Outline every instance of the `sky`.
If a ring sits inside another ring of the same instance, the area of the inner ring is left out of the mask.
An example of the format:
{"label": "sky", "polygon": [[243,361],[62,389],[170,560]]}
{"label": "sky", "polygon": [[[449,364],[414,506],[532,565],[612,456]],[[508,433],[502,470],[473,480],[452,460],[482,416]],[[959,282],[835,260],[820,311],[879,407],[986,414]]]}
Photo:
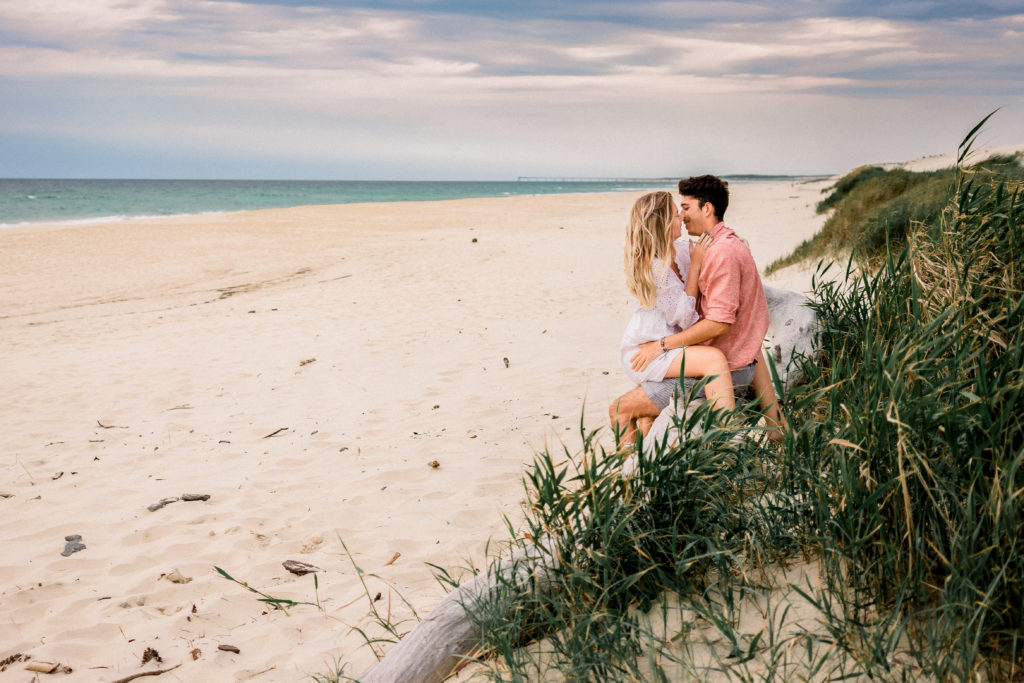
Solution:
{"label": "sky", "polygon": [[731,1],[565,0],[384,0],[357,2],[318,0],[0,0],[0,177],[506,180],[521,177],[672,177],[701,173],[814,174],[843,172],[857,166],[953,152],[966,133],[989,112],[999,109],[978,139],[984,145],[1024,144],[1024,0],[797,0]]}

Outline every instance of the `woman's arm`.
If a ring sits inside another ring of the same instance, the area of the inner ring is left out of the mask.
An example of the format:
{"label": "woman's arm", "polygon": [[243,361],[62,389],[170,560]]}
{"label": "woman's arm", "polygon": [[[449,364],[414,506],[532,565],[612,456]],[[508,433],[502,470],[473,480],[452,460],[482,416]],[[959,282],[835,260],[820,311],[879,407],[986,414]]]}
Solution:
{"label": "woman's arm", "polygon": [[690,244],[690,266],[686,281],[686,285],[685,289],[688,296],[695,297],[698,295],[699,277],[701,267],[704,257],[711,245],[713,238],[709,233],[705,232],[700,237],[695,244]]}

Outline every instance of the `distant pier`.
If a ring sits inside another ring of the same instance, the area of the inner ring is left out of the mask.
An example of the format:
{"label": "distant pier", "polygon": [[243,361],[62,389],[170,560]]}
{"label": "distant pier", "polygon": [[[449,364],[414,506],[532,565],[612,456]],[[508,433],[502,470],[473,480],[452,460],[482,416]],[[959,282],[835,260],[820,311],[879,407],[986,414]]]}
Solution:
{"label": "distant pier", "polygon": [[630,183],[649,183],[676,182],[678,178],[640,178],[618,177],[541,177],[519,176],[516,182],[575,183],[613,183],[617,182]]}

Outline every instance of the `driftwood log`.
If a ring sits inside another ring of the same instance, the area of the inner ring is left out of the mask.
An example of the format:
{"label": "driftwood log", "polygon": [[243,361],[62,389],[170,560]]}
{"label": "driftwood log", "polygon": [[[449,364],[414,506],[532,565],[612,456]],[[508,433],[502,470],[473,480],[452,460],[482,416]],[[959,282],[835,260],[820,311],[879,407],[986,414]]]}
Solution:
{"label": "driftwood log", "polygon": [[814,359],[816,352],[815,346],[818,323],[815,311],[808,306],[809,301],[805,296],[788,290],[766,286],[765,291],[770,314],[770,323],[767,335],[767,350],[774,362],[783,386],[787,391],[805,380],[799,358]]}
{"label": "driftwood log", "polygon": [[[557,566],[557,552],[551,539],[536,545],[526,545],[488,571],[461,585],[450,593],[370,671],[358,679],[363,683],[435,683],[443,680],[467,663],[480,641],[480,634],[467,614],[481,598],[495,594],[499,587],[514,587],[519,590],[538,590],[548,584]],[[813,357],[817,319],[805,296],[786,290],[765,286],[771,321],[768,334],[768,351],[772,356],[784,388],[789,389],[804,379],[797,357]]]}
{"label": "driftwood log", "polygon": [[409,633],[402,638],[370,672],[358,679],[362,683],[435,683],[443,680],[470,661],[469,657],[479,646],[481,634],[467,614],[479,601],[495,594],[501,588],[525,591],[544,590],[558,566],[557,554],[554,542],[549,539],[536,544],[527,544],[486,572],[463,584],[451,592]]}

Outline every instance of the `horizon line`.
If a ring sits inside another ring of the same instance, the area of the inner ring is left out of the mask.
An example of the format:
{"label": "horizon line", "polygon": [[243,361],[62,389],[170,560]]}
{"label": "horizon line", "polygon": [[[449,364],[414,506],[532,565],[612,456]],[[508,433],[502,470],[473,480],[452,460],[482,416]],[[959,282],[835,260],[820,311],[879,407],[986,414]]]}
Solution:
{"label": "horizon line", "polygon": [[[209,182],[284,182],[307,183],[315,182],[332,183],[338,182],[395,183],[508,183],[561,182],[596,183],[625,182],[635,183],[650,182],[675,182],[689,175],[642,177],[635,176],[603,177],[569,176],[522,176],[506,179],[397,179],[375,178],[261,178],[161,177],[71,176],[64,177],[50,176],[12,176],[0,177],[0,181],[16,180],[23,181],[156,181],[172,182],[176,181]],[[828,178],[836,173],[808,173],[786,174],[758,173],[729,173],[727,174],[711,174],[727,179],[780,179],[803,178]]]}

